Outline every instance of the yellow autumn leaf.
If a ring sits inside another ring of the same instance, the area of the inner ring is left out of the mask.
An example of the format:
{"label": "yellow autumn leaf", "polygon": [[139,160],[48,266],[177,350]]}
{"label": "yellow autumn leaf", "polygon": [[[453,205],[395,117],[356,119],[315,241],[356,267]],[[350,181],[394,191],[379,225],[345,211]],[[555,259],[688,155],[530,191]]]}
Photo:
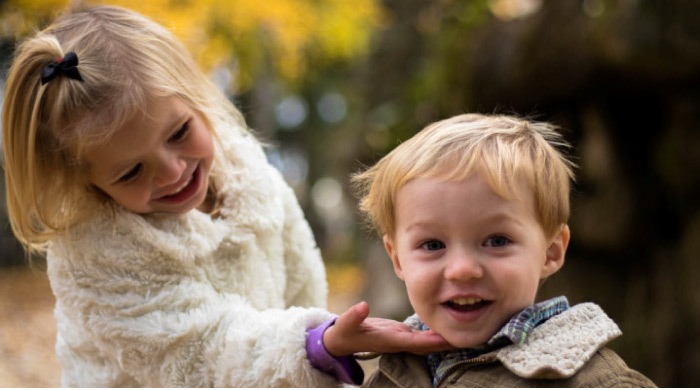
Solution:
{"label": "yellow autumn leaf", "polygon": [[[310,71],[337,61],[344,61],[365,54],[370,34],[378,26],[380,18],[380,8],[375,0],[267,0],[263,1],[237,0],[104,0],[92,2],[120,6],[140,12],[169,28],[189,49],[205,70],[209,71],[218,66],[228,67],[237,72],[238,88],[247,89],[260,70],[270,68],[280,79],[292,82]],[[5,36],[26,34],[39,23],[52,18],[70,3],[66,0],[7,0],[0,10],[0,32]]]}

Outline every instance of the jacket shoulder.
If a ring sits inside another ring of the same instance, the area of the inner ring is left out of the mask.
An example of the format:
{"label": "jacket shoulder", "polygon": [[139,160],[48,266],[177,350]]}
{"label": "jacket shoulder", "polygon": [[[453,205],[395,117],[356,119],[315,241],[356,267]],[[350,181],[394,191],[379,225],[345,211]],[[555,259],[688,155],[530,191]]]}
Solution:
{"label": "jacket shoulder", "polygon": [[572,384],[577,387],[621,388],[650,388],[657,387],[651,380],[639,372],[629,368],[622,358],[609,348],[601,348],[572,380],[576,383]]}

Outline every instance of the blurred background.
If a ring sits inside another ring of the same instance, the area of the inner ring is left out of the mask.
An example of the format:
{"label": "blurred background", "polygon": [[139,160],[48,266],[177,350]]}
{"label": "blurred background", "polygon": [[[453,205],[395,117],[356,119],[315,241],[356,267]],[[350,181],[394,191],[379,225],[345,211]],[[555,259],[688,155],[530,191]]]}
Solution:
{"label": "blurred background", "polygon": [[[700,385],[700,92],[700,1],[680,0],[190,0],[101,1],[138,10],[175,31],[214,80],[238,106],[260,138],[269,142],[268,156],[294,188],[312,226],[328,268],[332,310],[341,312],[360,299],[368,300],[373,315],[402,319],[411,312],[405,294],[377,238],[362,226],[348,182],[349,175],[374,162],[430,122],[465,112],[518,114],[558,124],[573,147],[573,157],[579,167],[572,197],[572,240],[565,267],[543,286],[541,299],[564,294],[573,303],[596,301],[622,328],[624,336],[610,344],[629,364],[663,387],[696,387]],[[0,386],[21,387],[59,386],[59,367],[53,352],[55,325],[52,315],[53,298],[40,261],[30,270],[20,246],[14,240],[7,221],[3,189],[0,193]],[[17,40],[43,27],[70,2],[61,0],[0,0],[0,87]]]}

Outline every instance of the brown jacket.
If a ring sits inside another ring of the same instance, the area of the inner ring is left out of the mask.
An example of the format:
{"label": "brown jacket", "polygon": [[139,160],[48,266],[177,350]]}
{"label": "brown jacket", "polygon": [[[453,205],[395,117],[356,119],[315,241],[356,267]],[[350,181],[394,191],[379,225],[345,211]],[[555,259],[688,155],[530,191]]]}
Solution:
{"label": "brown jacket", "polygon": [[[595,304],[587,303],[575,306],[535,328],[523,345],[510,345],[484,355],[456,363],[437,387],[655,387],[654,383],[640,373],[629,368],[617,354],[603,345],[621,334],[616,324]],[[378,369],[363,386],[368,387],[432,387],[431,376],[424,357],[402,353],[382,355]]]}

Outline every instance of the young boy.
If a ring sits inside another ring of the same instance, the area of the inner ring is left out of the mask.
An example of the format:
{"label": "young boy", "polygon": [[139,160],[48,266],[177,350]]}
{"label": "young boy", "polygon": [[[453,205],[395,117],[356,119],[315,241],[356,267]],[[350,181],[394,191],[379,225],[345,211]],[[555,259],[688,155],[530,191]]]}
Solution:
{"label": "young boy", "polygon": [[514,117],[468,114],[454,117],[431,125],[398,147],[369,169],[352,177],[361,197],[360,208],[382,237],[397,276],[405,282],[409,299],[416,313],[405,322],[417,329],[432,329],[444,337],[457,350],[422,356],[400,353],[382,355],[378,370],[365,385],[372,387],[655,387],[649,379],[628,367],[620,357],[603,345],[621,334],[619,327],[594,303],[585,303],[570,307],[564,296],[534,304],[539,284],[562,267],[570,235],[567,223],[569,212],[569,183],[573,178],[573,164],[557,150],[568,146],[552,125],[525,121]]}

